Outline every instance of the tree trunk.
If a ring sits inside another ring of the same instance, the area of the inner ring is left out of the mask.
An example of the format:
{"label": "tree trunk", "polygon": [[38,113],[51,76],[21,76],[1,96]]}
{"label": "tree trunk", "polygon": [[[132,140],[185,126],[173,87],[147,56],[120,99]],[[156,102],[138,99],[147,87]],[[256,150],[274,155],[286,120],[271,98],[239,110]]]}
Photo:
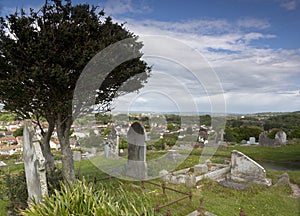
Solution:
{"label": "tree trunk", "polygon": [[63,119],[61,114],[59,113],[57,117],[56,127],[57,133],[61,148],[62,162],[62,172],[66,183],[67,182],[74,182],[75,178],[74,169],[74,164],[72,152],[70,145],[69,139],[70,131],[72,123],[72,115],[70,118],[69,116],[64,119]]}
{"label": "tree trunk", "polygon": [[43,154],[46,160],[46,172],[49,173],[53,171],[55,166],[54,165],[54,157],[51,151],[50,142],[52,134],[54,130],[55,124],[54,120],[50,119],[52,120],[48,120],[49,128],[48,126],[48,131],[44,134],[43,139],[42,147],[43,151]]}
{"label": "tree trunk", "polygon": [[55,166],[54,165],[54,157],[51,151],[50,143],[51,137],[53,133],[55,126],[55,120],[52,116],[50,117],[46,117],[48,124],[48,128],[46,132],[44,131],[39,119],[38,115],[37,117],[37,124],[39,127],[41,131],[41,135],[43,136],[43,141],[41,145],[42,152],[44,157],[45,157],[46,162],[45,164],[46,172],[49,173],[53,171]]}

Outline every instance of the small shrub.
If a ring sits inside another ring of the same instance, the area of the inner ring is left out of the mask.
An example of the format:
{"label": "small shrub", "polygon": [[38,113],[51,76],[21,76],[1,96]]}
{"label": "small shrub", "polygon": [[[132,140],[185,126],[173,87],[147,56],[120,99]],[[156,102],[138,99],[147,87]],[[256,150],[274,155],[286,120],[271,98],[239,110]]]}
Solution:
{"label": "small shrub", "polygon": [[39,204],[35,203],[25,210],[21,211],[21,215],[28,216],[45,216],[68,215],[109,215],[111,216],[116,215],[120,216],[124,215],[154,215],[150,207],[145,205],[148,203],[145,196],[141,196],[135,193],[127,193],[122,187],[114,188],[112,193],[100,184],[97,185],[97,191],[92,184],[87,184],[84,179],[83,181],[77,180],[75,184],[70,184],[67,186],[61,183],[61,190],[55,190],[54,194],[49,197],[45,197],[44,202]]}
{"label": "small shrub", "polygon": [[[26,179],[25,172],[23,171],[16,174],[6,174],[0,183],[1,183],[0,188],[0,199],[7,201],[8,204],[7,209],[12,215],[16,215],[21,209],[26,209],[28,206],[27,202],[28,200],[28,195]],[[55,169],[54,171],[48,174],[47,172],[48,193],[50,194],[50,195],[54,193],[55,189],[60,189],[60,181],[63,180],[62,173],[63,172],[59,169]]]}
{"label": "small shrub", "polygon": [[25,172],[24,171],[17,174],[11,175],[13,174],[6,174],[2,182],[1,192],[2,192],[1,198],[9,203],[8,207],[7,205],[7,210],[11,212],[11,214],[16,215],[19,209],[25,209],[27,206],[27,200],[28,196],[27,189],[25,174]]}

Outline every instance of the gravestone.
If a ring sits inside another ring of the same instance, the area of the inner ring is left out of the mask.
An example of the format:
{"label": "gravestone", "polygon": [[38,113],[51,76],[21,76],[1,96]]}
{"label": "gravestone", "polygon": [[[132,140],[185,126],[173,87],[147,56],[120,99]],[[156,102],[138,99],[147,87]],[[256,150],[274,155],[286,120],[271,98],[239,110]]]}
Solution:
{"label": "gravestone", "polygon": [[259,145],[267,147],[275,147],[275,141],[272,139],[268,137],[267,136],[265,132],[262,132],[259,136]]}
{"label": "gravestone", "polygon": [[31,120],[25,120],[24,125],[24,129],[23,134],[24,138],[23,145],[23,156],[26,179],[28,194],[28,201],[31,202],[34,200],[39,203],[42,199],[42,196],[46,196],[48,194],[46,174],[45,163],[46,162],[42,152],[40,144],[38,140]]}
{"label": "gravestone", "polygon": [[255,137],[250,137],[249,140],[249,144],[254,145],[255,143]]}
{"label": "gravestone", "polygon": [[105,143],[104,148],[104,155],[107,159],[109,156],[109,144],[107,143]]}
{"label": "gravestone", "polygon": [[235,150],[233,150],[231,154],[231,171],[229,175],[228,176],[229,179],[236,182],[250,182],[268,185],[269,187],[271,184],[271,180],[266,178],[266,172],[264,168],[259,164],[247,156],[240,152]]}
{"label": "gravestone", "polygon": [[279,145],[286,145],[287,140],[287,136],[285,132],[281,130],[279,131],[275,134],[275,142],[278,142]]}
{"label": "gravestone", "polygon": [[145,131],[143,127],[140,123],[136,122],[134,122],[131,126],[127,134],[128,148],[128,160],[126,166],[126,175],[130,177],[140,180],[147,178],[147,174],[146,153],[146,146],[145,139],[146,141]]}
{"label": "gravestone", "polygon": [[267,147],[279,147],[283,145],[286,145],[287,138],[286,133],[282,131],[278,131],[275,135],[275,139],[268,138],[266,133],[264,132],[260,134],[259,139],[259,145]]}
{"label": "gravestone", "polygon": [[114,127],[113,126],[107,138],[107,142],[105,146],[108,149],[104,149],[108,152],[105,152],[105,156],[109,158],[117,158],[119,153],[119,135],[118,133]]}
{"label": "gravestone", "polygon": [[81,161],[81,152],[79,151],[73,151],[73,160],[76,161]]}

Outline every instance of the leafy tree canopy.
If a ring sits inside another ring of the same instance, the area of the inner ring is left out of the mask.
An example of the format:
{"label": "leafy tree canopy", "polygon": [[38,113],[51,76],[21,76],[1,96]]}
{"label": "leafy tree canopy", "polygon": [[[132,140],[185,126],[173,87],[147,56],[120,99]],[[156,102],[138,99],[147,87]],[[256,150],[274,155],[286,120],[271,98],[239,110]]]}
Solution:
{"label": "leafy tree canopy", "polygon": [[[135,89],[130,89],[126,92],[136,90],[142,87],[149,75],[150,69],[145,62],[140,59],[142,55],[140,50],[144,44],[138,41],[138,37],[126,29],[123,24],[114,23],[110,17],[105,17],[104,12],[96,7],[85,4],[72,5],[71,0],[48,0],[40,10],[36,11],[32,9],[27,14],[23,9],[4,18],[0,16],[0,99],[6,110],[10,110],[20,114],[26,118],[36,115],[45,117],[48,121],[55,122],[56,128],[62,151],[63,174],[70,181],[74,176],[74,169],[69,141],[70,129],[73,122],[72,104],[74,92],[78,79],[88,62],[100,51],[108,46],[124,39],[131,38],[131,43],[125,47],[133,52],[140,52],[140,56],[125,62],[114,68],[105,78],[97,90],[91,94],[96,96],[96,103],[108,109],[111,101],[118,94],[118,89],[128,80],[138,74],[144,74],[133,81],[140,85],[135,85]],[[115,59],[110,59],[100,63],[108,64]]]}

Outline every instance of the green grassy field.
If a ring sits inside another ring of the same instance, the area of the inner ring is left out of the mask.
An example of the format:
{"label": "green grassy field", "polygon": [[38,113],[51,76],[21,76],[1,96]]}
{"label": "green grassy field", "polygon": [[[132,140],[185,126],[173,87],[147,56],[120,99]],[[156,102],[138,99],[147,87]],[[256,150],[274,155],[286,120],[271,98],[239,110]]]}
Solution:
{"label": "green grassy field", "polygon": [[[284,215],[288,216],[299,215],[299,200],[290,197],[292,192],[290,186],[281,186],[272,188],[258,185],[253,185],[246,191],[238,191],[223,187],[217,183],[206,179],[198,183],[199,189],[194,188],[192,189],[181,186],[169,185],[167,186],[187,192],[192,191],[193,197],[191,203],[188,198],[171,206],[167,207],[156,213],[156,215],[164,215],[170,207],[172,215],[185,215],[193,211],[198,208],[200,198],[204,198],[204,208],[209,211],[218,215],[239,215],[239,209],[242,207],[248,215],[254,216],[269,215]],[[212,159],[213,162],[223,162],[230,159],[230,152],[235,149],[244,153],[254,159],[260,162],[267,162],[283,166],[298,168],[297,170],[287,170],[289,171],[271,169],[267,168],[267,177],[272,179],[274,184],[282,173],[286,172],[289,174],[291,182],[298,184],[300,187],[300,167],[298,166],[300,153],[300,143],[294,143],[285,147],[275,148],[254,147],[238,146],[231,146],[226,150],[216,152]],[[162,196],[162,189],[151,185],[146,185],[147,190],[143,191],[149,198],[148,206],[152,208],[178,198],[182,195],[167,190],[167,196]],[[104,173],[89,160],[84,160],[75,163],[75,173],[80,178],[84,178],[88,181],[92,181],[95,178],[99,179],[108,175]],[[116,179],[102,180],[101,184],[106,185],[110,190],[113,196],[113,189],[121,183],[124,190],[129,194],[133,191],[140,191],[142,195],[142,189],[137,189],[135,185],[139,186],[140,182],[134,182]],[[199,158],[202,152],[201,150],[193,150],[190,155],[177,169],[193,166],[199,162]],[[1,168],[1,175],[8,173],[16,173],[23,170],[23,165],[18,165]],[[157,158],[167,153],[163,151],[157,152],[149,152],[147,154],[147,159],[150,160]],[[8,203],[0,199],[0,215],[7,215],[5,208]],[[154,181],[161,183],[158,179]]]}

